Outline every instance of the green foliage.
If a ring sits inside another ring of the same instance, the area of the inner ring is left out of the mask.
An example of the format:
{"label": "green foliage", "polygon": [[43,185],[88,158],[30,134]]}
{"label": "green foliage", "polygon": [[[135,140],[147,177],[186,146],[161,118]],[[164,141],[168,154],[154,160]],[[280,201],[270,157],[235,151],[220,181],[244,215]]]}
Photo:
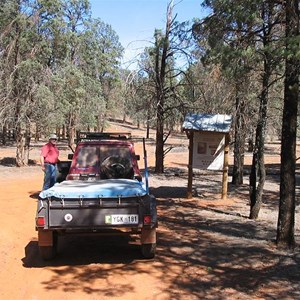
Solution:
{"label": "green foliage", "polygon": [[110,101],[110,95],[109,91],[118,81],[119,62],[122,55],[123,49],[119,42],[118,37],[111,27],[100,20],[91,19],[90,5],[88,0],[27,0],[21,1],[11,0],[4,2],[0,9],[0,82],[1,91],[0,96],[0,121],[2,125],[10,119],[10,126],[15,127],[14,121],[36,123],[39,128],[46,132],[52,131],[64,125],[69,126],[71,117],[76,123],[76,128],[83,129],[97,125],[96,120],[106,114],[106,101]]}
{"label": "green foliage", "polygon": [[[199,54],[205,66],[215,65],[216,64],[221,66],[222,73],[232,85],[232,89],[238,86],[240,91],[232,98],[237,96],[247,102],[248,106],[248,113],[252,111],[258,113],[257,107],[266,87],[262,87],[263,83],[262,79],[265,74],[269,75],[268,92],[269,98],[274,101],[278,101],[282,94],[276,94],[275,83],[280,80],[283,73],[285,50],[284,46],[285,42],[283,29],[282,25],[284,20],[284,16],[282,8],[282,3],[271,1],[254,0],[232,1],[213,0],[211,1],[204,1],[203,6],[211,8],[212,14],[201,21],[195,22],[193,26],[193,33],[199,45]],[[278,115],[277,110],[272,110],[270,114]],[[251,94],[248,88],[251,81]],[[253,92],[256,92],[256,101]],[[280,125],[280,121],[276,126]],[[270,105],[271,108],[275,106]]]}
{"label": "green foliage", "polygon": [[[56,100],[55,107],[57,120],[63,120],[70,115],[75,116],[77,123],[75,128],[81,129],[85,129],[89,126],[96,126],[96,119],[97,114],[102,113],[105,106],[100,83],[94,79],[84,74],[85,73],[75,66],[70,64],[59,70],[59,71],[53,78],[51,87]],[[63,124],[55,124],[59,126]]]}

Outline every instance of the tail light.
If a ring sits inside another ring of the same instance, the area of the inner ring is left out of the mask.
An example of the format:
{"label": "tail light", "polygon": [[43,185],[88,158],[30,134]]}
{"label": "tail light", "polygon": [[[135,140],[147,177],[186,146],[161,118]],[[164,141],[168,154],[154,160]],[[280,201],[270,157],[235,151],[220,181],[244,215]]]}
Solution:
{"label": "tail light", "polygon": [[151,216],[149,215],[145,215],[143,221],[144,225],[150,225],[152,220]]}
{"label": "tail light", "polygon": [[44,227],[46,223],[45,222],[45,217],[38,217],[36,221],[36,225],[39,227]]}

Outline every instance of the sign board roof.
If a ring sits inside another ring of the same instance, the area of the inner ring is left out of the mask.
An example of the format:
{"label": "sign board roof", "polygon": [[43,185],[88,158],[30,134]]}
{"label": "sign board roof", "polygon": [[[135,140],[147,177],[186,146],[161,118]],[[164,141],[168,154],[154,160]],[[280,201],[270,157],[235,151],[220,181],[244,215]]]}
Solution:
{"label": "sign board roof", "polygon": [[230,129],[232,121],[232,116],[228,115],[218,114],[215,115],[211,114],[200,114],[190,113],[186,115],[183,125],[183,130],[187,131],[189,130],[200,131],[219,132],[224,133],[228,133]]}

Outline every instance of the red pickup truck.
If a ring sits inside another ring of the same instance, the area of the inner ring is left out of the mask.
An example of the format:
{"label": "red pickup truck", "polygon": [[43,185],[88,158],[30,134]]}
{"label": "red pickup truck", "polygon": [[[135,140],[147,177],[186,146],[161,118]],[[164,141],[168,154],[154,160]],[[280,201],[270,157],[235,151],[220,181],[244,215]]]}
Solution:
{"label": "red pickup truck", "polygon": [[146,258],[154,258],[156,250],[156,237],[157,219],[156,200],[154,196],[149,194],[147,166],[146,161],[146,152],[144,148],[145,162],[145,176],[143,181],[138,165],[139,156],[135,154],[133,142],[129,133],[89,133],[85,132],[80,134],[75,152],[69,156],[70,163],[62,162],[59,168],[64,174],[61,180],[51,188],[40,193],[37,206],[36,221],[36,229],[38,233],[38,243],[42,259],[51,259],[56,255],[58,238],[66,234],[91,233],[106,235],[120,233],[136,234],[140,235],[141,247],[141,253]]}

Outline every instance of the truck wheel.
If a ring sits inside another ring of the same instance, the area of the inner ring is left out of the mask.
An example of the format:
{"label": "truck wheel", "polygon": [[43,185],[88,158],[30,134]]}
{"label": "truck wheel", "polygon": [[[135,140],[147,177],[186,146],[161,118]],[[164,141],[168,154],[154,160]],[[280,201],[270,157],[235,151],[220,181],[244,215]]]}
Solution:
{"label": "truck wheel", "polygon": [[39,250],[41,257],[45,260],[50,260],[54,258],[56,256],[57,252],[57,247],[58,237],[56,233],[53,233],[53,245],[51,246],[39,246]]}
{"label": "truck wheel", "polygon": [[150,244],[142,244],[141,247],[143,257],[148,259],[153,258],[155,257],[156,249],[156,243],[152,243]]}
{"label": "truck wheel", "polygon": [[41,257],[45,260],[50,260],[54,258],[56,254],[56,247],[54,246],[39,246],[39,249]]}

